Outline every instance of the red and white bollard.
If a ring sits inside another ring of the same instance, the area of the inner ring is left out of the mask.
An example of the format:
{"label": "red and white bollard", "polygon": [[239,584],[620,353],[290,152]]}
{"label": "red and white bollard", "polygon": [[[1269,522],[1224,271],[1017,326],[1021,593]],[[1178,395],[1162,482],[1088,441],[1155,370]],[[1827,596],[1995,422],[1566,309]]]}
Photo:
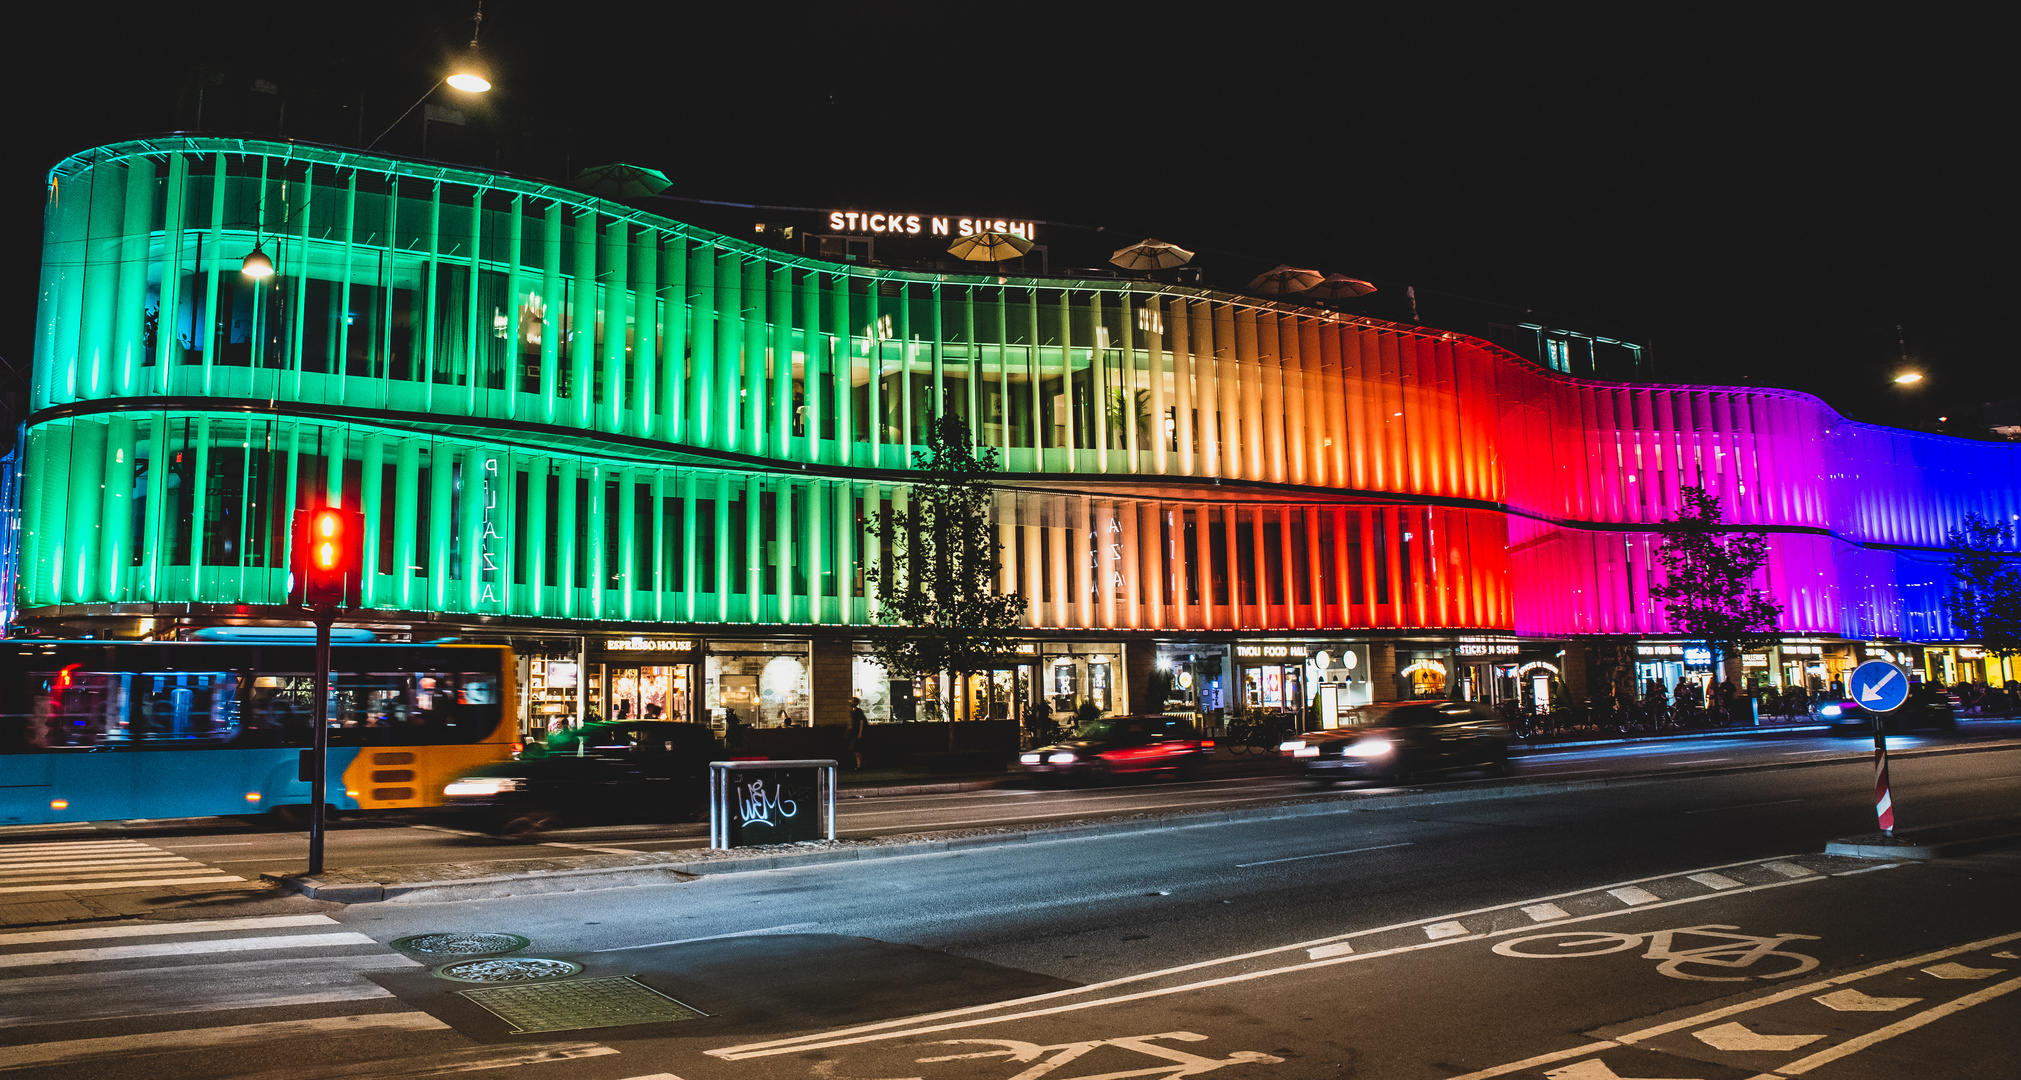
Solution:
{"label": "red and white bollard", "polygon": [[1890,793],[1887,756],[1882,736],[1877,735],[1875,752],[1876,784],[1875,794],[1877,815],[1880,828],[1884,835],[1892,837],[1894,825],[1894,815]]}

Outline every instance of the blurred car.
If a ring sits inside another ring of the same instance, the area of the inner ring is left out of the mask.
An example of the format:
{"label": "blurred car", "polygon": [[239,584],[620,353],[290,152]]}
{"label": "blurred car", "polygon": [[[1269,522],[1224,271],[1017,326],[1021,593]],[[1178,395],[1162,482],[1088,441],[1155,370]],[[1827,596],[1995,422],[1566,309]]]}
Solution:
{"label": "blurred car", "polygon": [[1348,780],[1379,779],[1393,783],[1406,783],[1433,772],[1480,769],[1502,777],[1514,773],[1509,753],[1514,733],[1477,702],[1397,702],[1366,705],[1352,710],[1346,723],[1338,728],[1307,733],[1281,743],[1280,749],[1302,762],[1308,780],[1323,784]]}
{"label": "blurred car", "polygon": [[711,729],[703,725],[656,721],[618,721],[559,731],[544,744],[530,745],[516,760],[472,768],[444,787],[443,813],[484,831],[521,834],[565,824],[629,823],[689,820],[707,811],[709,762],[719,756]]}
{"label": "blurred car", "polygon": [[1201,738],[1185,718],[1155,715],[1107,718],[1082,724],[1070,738],[1020,754],[1020,763],[1025,773],[1050,780],[1070,777],[1097,781],[1118,775],[1169,772],[1181,779],[1193,779],[1213,751],[1214,740]]}
{"label": "blurred car", "polygon": [[[1955,730],[1957,709],[1950,694],[1920,683],[1914,685],[1903,705],[1889,713],[1881,713],[1884,732],[1895,733],[1922,729]],[[1814,706],[1813,715],[1817,721],[1829,725],[1831,734],[1843,736],[1872,735],[1875,714],[1851,699],[1827,699]]]}

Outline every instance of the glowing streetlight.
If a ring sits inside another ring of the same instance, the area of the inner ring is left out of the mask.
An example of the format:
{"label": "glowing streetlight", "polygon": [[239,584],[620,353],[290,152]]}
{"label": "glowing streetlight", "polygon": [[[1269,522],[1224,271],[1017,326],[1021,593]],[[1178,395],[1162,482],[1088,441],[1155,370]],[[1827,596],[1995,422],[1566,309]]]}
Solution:
{"label": "glowing streetlight", "polygon": [[1893,382],[1897,384],[1907,385],[1916,383],[1922,380],[1924,377],[1922,373],[1915,371],[1907,371],[1899,374],[1894,377]]}
{"label": "glowing streetlight", "polygon": [[258,244],[243,260],[241,270],[244,276],[257,280],[271,277],[275,272],[274,266],[268,256],[262,250]]}

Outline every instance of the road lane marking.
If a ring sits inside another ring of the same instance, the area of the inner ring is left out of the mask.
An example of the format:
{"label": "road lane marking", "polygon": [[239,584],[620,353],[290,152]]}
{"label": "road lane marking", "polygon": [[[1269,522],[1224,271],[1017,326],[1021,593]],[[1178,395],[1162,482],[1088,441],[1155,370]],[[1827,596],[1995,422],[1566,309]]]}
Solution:
{"label": "road lane marking", "polygon": [[34,931],[0,934],[0,946],[61,941],[96,940],[112,938],[159,936],[190,933],[337,924],[336,920],[324,915],[306,915],[255,917],[230,919],[99,926],[71,929]]}
{"label": "road lane marking", "polygon": [[1551,903],[1539,903],[1525,906],[1519,909],[1535,922],[1543,922],[1561,920],[1569,917],[1569,913],[1559,906]]}
{"label": "road lane marking", "polygon": [[0,955],[0,968],[19,968],[181,955],[200,955],[216,953],[253,951],[265,949],[297,949],[380,944],[369,936],[353,932],[333,932],[320,934],[257,937],[36,952]]}
{"label": "road lane marking", "polygon": [[1801,1075],[1819,1066],[1849,1055],[1952,1014],[1996,998],[2021,987],[2021,978],[1988,987],[1965,996],[1920,1012],[1894,1024],[1857,1037],[1797,1061],[1778,1067],[1774,1073],[1784,1075]]}
{"label": "road lane marking", "polygon": [[1647,890],[1634,886],[1624,886],[1624,887],[1608,890],[1607,894],[1631,906],[1637,906],[1661,901],[1661,897]]}
{"label": "road lane marking", "polygon": [[1878,865],[1857,868],[1855,869],[1837,872],[1831,875],[1835,877],[1851,876],[1871,872],[1895,868],[1902,864],[1883,863]]}
{"label": "road lane marking", "polygon": [[807,929],[819,926],[818,922],[791,924],[751,930],[658,942],[639,945],[592,950],[597,953],[606,953],[641,949],[744,937],[777,934]]}
{"label": "road lane marking", "polygon": [[450,1025],[427,1014],[418,1011],[332,1017],[82,1039],[4,1047],[0,1047],[0,1070],[60,1064],[139,1051],[152,1053],[362,1032],[375,1030],[424,1031],[450,1030]]}
{"label": "road lane marking", "polygon": [[1742,883],[1726,876],[1712,872],[1687,875],[1687,879],[1706,886],[1715,890],[1723,890],[1741,887]]}
{"label": "road lane marking", "polygon": [[1260,861],[1234,865],[1238,868],[1243,868],[1342,855],[1360,853],[1414,845],[1414,841],[1339,851]]}
{"label": "road lane marking", "polygon": [[1782,861],[1775,861],[1762,864],[1763,868],[1788,878],[1797,878],[1811,876],[1817,872],[1808,868]]}
{"label": "road lane marking", "polygon": [[1976,980],[1988,978],[2002,973],[2005,969],[1993,968],[1973,968],[1953,962],[1948,962],[1921,969],[1924,973],[1940,979],[1953,980]]}
{"label": "road lane marking", "polygon": [[[974,1014],[1098,992],[1164,977],[1247,960],[1303,951],[1339,941],[1423,925],[1417,920],[1252,952],[1205,960],[1170,968],[1017,999],[877,1022],[839,1030],[703,1051],[710,1056],[735,1061],[892,1039],[1058,1014],[1190,992],[1276,976],[1530,931],[1527,926],[1286,965],[1081,1002],[1071,1002],[1002,1015],[978,1017]],[[1657,904],[1566,918],[1560,925],[1583,923],[1619,915],[1827,880],[1821,876],[1774,882],[1662,902]],[[1507,904],[1456,913],[1459,917],[1507,910]],[[1589,1051],[1583,1049],[1537,1060],[1549,1062]],[[1492,1076],[1529,1066],[1512,1066],[1472,1076]],[[1592,889],[1557,894],[1552,899],[1589,895]],[[1751,860],[1719,866],[1718,870],[1766,861]],[[1675,874],[1649,876],[1638,881],[1657,881]],[[929,1022],[969,1017],[938,1025]]]}
{"label": "road lane marking", "polygon": [[[252,846],[253,842],[233,842],[229,843],[223,843],[192,845],[178,844],[172,845],[173,850],[190,850],[246,846]],[[170,849],[165,846],[165,850]]]}
{"label": "road lane marking", "polygon": [[199,877],[136,880],[105,882],[82,882],[0,887],[0,894],[34,892],[79,891],[189,884],[210,884],[236,882],[244,882],[244,878],[237,876],[207,876]]}
{"label": "road lane marking", "polygon": [[[1545,1073],[1547,1080],[1646,1080],[1642,1077],[1623,1077],[1617,1073],[1603,1060],[1597,1058],[1550,1071]],[[1668,1078],[1668,1080],[1691,1080],[1691,1078]],[[1664,1078],[1645,1078],[1649,1080],[1664,1080]]]}
{"label": "road lane marking", "polygon": [[1704,758],[1673,762],[1669,764],[1676,765],[1686,765],[1704,763],[1711,763],[1731,760],[1726,757],[1717,757],[1713,758]]}
{"label": "road lane marking", "polygon": [[1430,940],[1437,940],[1465,935],[1471,932],[1462,923],[1450,920],[1424,926],[1424,932]]}
{"label": "road lane marking", "polygon": [[45,872],[53,870],[73,870],[78,871],[131,869],[161,867],[194,867],[202,864],[178,856],[146,859],[95,860],[72,862],[43,862],[0,865],[0,877],[35,872]]}
{"label": "road lane marking", "polygon": [[1738,1052],[1753,1051],[1788,1051],[1797,1049],[1828,1037],[1824,1034],[1769,1035],[1755,1032],[1736,1020],[1695,1032],[1693,1037],[1717,1050]]}
{"label": "road lane marking", "polygon": [[1835,1011],[1856,1012],[1895,1011],[1925,999],[1918,997],[1887,998],[1870,996],[1858,990],[1849,988],[1832,993],[1818,996],[1812,999]]}
{"label": "road lane marking", "polygon": [[1686,811],[1682,812],[1687,815],[1780,805],[1803,802],[1803,799],[1785,799],[1775,801],[1728,805]]}
{"label": "road lane marking", "polygon": [[1322,946],[1307,950],[1310,959],[1320,959],[1351,954],[1354,950],[1350,944],[1342,942],[1330,945]]}

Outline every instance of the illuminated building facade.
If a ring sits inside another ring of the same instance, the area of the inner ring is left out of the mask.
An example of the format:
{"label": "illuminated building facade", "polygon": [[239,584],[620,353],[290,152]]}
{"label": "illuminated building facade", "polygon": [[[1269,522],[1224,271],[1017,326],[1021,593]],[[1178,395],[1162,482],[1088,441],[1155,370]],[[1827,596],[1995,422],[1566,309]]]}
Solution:
{"label": "illuminated building facade", "polygon": [[[963,417],[1005,465],[996,513],[1008,588],[1028,597],[1034,655],[1071,658],[1074,694],[1121,704],[1155,657],[1297,642],[1295,655],[1352,656],[1379,699],[1411,664],[1507,663],[1584,635],[1663,636],[1673,631],[1652,601],[1654,524],[1674,514],[1681,484],[1710,486],[1735,521],[1771,534],[1767,581],[1792,636],[1953,639],[1941,607],[1944,531],[1970,509],[2003,521],[2021,516],[2021,449],[1852,423],[1795,391],[1584,382],[1525,363],[1480,339],[1285,303],[1147,282],[900,272],[791,255],[535,180],[301,144],[178,136],[106,145],[67,158],[50,175],[31,407],[19,458],[16,628],[130,634],[283,617],[289,513],[324,498],[364,511],[368,532],[361,621],[433,635],[574,637],[577,663],[622,651],[758,657],[684,673],[684,711],[747,700],[766,722],[836,718],[865,680],[847,642],[875,606],[862,571],[883,557],[864,517],[905,499],[909,464],[937,404]],[[256,282],[239,269],[257,245],[279,272]],[[810,657],[791,689],[767,653]],[[1330,680],[1308,658],[1303,692]]]}

